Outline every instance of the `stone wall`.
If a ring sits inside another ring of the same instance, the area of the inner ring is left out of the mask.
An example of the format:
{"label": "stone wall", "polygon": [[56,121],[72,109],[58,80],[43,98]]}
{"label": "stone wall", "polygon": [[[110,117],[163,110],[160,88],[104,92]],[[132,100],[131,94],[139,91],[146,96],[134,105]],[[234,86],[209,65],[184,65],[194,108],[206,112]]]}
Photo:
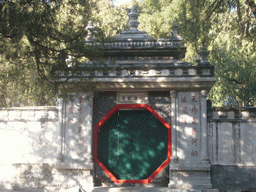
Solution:
{"label": "stone wall", "polygon": [[[77,154],[70,154],[70,141],[74,140],[68,137],[75,134],[69,134],[70,131],[75,130],[78,134],[80,129],[74,129],[81,123],[79,118],[75,118],[77,112],[84,121],[90,117],[89,112],[93,108],[93,126],[116,104],[117,97],[115,92],[106,92],[95,95],[93,107],[88,105],[91,101],[80,95],[69,97],[66,102],[62,101],[61,105],[54,107],[38,107],[4,108],[0,110],[0,151],[1,155],[0,164],[0,191],[15,191],[19,190],[28,191],[57,191],[58,186],[63,187],[65,182],[65,187],[76,186],[84,186],[79,182],[91,183],[90,187],[98,185],[106,181],[111,183],[111,181],[99,167],[95,163],[93,169],[86,167],[81,167],[80,163],[76,161]],[[221,191],[219,192],[234,191],[252,191],[256,189],[255,181],[256,179],[256,153],[254,149],[256,148],[256,108],[208,108],[208,148],[211,167],[211,177],[212,187]],[[171,124],[170,92],[148,92],[148,102],[167,122]],[[153,183],[166,185],[168,182],[168,167],[153,180]],[[91,149],[81,149],[86,152],[83,160],[89,165]],[[91,122],[87,122],[81,129],[84,131],[89,130],[88,134],[92,134],[90,131]],[[86,137],[81,135],[82,142],[87,142]],[[65,140],[61,141],[61,135],[65,133]],[[91,175],[95,175],[93,181]],[[74,109],[72,114],[70,109]],[[70,119],[74,116],[74,120]],[[64,157],[60,157],[61,153]],[[62,158],[62,161],[57,161]]]}
{"label": "stone wall", "polygon": [[0,164],[0,191],[48,192],[52,191],[56,192],[71,188],[92,188],[93,184],[92,169],[93,169],[92,156],[92,104],[91,95],[81,94],[73,94],[65,99],[60,99],[57,107],[31,107],[0,109],[0,151],[1,155]]}
{"label": "stone wall", "polygon": [[221,191],[231,190],[244,191],[252,191],[256,189],[255,179],[256,181],[256,150],[255,152],[256,144],[256,108],[208,108],[208,124],[209,146],[209,154],[211,165],[211,172],[212,184],[214,188],[218,188]]}
{"label": "stone wall", "polygon": [[34,188],[40,191],[43,186],[48,184],[52,179],[52,167],[57,158],[59,144],[58,143],[59,138],[58,109],[57,107],[25,107],[21,108],[5,108],[0,110],[0,152],[1,156],[0,163],[0,190],[5,191],[9,189],[21,189]]}

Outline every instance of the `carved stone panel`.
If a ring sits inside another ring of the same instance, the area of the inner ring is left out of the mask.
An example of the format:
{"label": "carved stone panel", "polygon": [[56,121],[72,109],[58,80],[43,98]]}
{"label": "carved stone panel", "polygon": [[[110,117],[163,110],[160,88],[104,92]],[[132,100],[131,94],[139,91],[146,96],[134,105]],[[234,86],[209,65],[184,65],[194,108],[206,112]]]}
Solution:
{"label": "carved stone panel", "polygon": [[92,163],[92,104],[93,106],[92,100],[92,96],[88,99],[87,95],[83,94],[84,95],[73,95],[75,96],[70,95],[66,100],[66,104],[65,108],[66,114],[64,130],[65,134],[65,162],[83,162]]}
{"label": "carved stone panel", "polygon": [[117,92],[117,104],[147,104],[148,102],[148,93],[146,92]]}
{"label": "carved stone panel", "polygon": [[200,124],[200,99],[199,92],[179,92],[178,95],[178,150],[178,156],[180,160],[184,162],[199,161],[200,159],[200,145],[201,141],[200,136],[201,129]]}

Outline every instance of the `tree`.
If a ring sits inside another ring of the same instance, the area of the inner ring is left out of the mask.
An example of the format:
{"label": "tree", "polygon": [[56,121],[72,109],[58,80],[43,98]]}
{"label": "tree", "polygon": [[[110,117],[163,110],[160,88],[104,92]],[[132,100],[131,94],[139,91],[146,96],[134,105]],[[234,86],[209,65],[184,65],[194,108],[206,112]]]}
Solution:
{"label": "tree", "polygon": [[256,72],[255,63],[255,31],[256,1],[252,0],[240,1],[242,0],[207,0],[203,1],[197,0],[186,0],[182,1],[176,0],[144,0],[138,2],[141,13],[139,18],[141,30],[145,30],[151,35],[156,38],[161,37],[170,37],[174,20],[178,23],[175,28],[184,39],[187,49],[185,60],[196,65],[197,52],[204,46],[210,51],[209,60],[215,67],[215,75],[218,80],[210,92],[209,97],[215,106],[232,105],[246,106],[255,104],[255,95],[256,80],[254,77]]}
{"label": "tree", "polygon": [[[148,0],[146,1],[138,1],[137,6],[138,4],[139,19],[138,19],[140,23],[139,26],[139,30],[141,30],[145,31],[151,36],[155,38],[161,38],[170,37],[171,35],[171,27],[175,18],[176,16],[177,18],[176,10],[175,12],[176,7],[172,6],[172,0],[156,1],[158,0]],[[178,0],[177,3],[179,4]]]}
{"label": "tree", "polygon": [[228,1],[222,5],[223,10],[219,12],[213,13],[209,16],[214,22],[211,32],[214,37],[209,47],[211,51],[210,59],[211,63],[215,65],[215,70],[217,82],[212,89],[209,96],[215,106],[251,106],[255,104],[256,94],[255,90],[256,86],[255,72],[256,74],[255,54],[256,46],[255,48],[256,39],[254,34],[256,29],[254,24],[255,20],[255,16],[253,13],[253,7],[255,5],[248,6],[248,1]]}
{"label": "tree", "polygon": [[94,60],[102,55],[100,50],[95,47],[85,44],[84,39],[87,34],[85,27],[87,25],[91,9],[94,4],[92,1],[84,0],[73,0],[75,1],[59,0],[48,1],[36,0],[29,1],[21,0],[14,1],[1,1],[0,4],[0,57],[1,69],[0,74],[1,78],[0,85],[0,105],[6,107],[10,106],[31,105],[41,105],[52,104],[56,95],[57,88],[60,82],[55,81],[51,78],[53,74],[51,73],[53,68],[63,70],[67,68],[65,61],[69,56],[72,56],[73,72],[76,71],[80,63],[89,59]]}
{"label": "tree", "polygon": [[[176,30],[183,37],[187,47],[186,60],[196,66],[197,52],[204,46],[210,51],[209,60],[215,67],[217,82],[210,92],[209,97],[215,106],[230,105],[253,105],[255,101],[255,81],[254,75],[256,70],[255,65],[255,29],[256,0],[250,0],[183,0],[134,0],[131,4],[115,7],[111,0],[87,1],[74,1],[70,2],[57,0],[51,2],[34,0],[29,2],[22,0],[13,2],[7,1],[1,2],[0,47],[0,60],[2,67],[0,73],[1,78],[0,85],[1,93],[0,98],[3,106],[19,105],[22,101],[25,105],[51,104],[59,82],[53,83],[49,80],[52,68],[70,70],[66,65],[65,59],[72,54],[73,63],[72,72],[80,71],[79,64],[88,60],[94,60],[101,57],[101,53],[98,48],[84,44],[83,40],[87,33],[85,26],[89,19],[93,21],[97,29],[97,39],[104,41],[109,41],[121,31],[128,29],[127,23],[128,19],[127,14],[131,5],[135,5],[139,14],[139,29],[145,31],[154,38],[172,37],[172,30]],[[22,92],[26,97],[17,97]],[[15,91],[15,97],[11,93]],[[88,90],[87,86],[84,91]],[[23,74],[18,76],[15,74]]]}
{"label": "tree", "polygon": [[129,26],[128,25],[128,14],[127,16],[128,10],[128,5],[124,5],[116,7],[114,6],[112,1],[106,0],[97,0],[94,7],[92,10],[91,19],[94,23],[94,26],[97,27],[99,32],[101,32],[101,37],[103,37],[103,41],[111,41],[113,37],[114,37],[124,30],[127,30]]}

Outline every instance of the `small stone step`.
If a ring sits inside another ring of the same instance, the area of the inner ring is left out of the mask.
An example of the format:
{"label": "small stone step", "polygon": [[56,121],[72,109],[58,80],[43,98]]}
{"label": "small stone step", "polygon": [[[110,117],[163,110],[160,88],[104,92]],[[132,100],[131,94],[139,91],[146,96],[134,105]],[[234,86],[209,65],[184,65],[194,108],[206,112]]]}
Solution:
{"label": "small stone step", "polygon": [[171,189],[167,187],[96,187],[91,191],[85,191],[88,192],[220,192],[216,189],[201,189],[203,190],[195,189]]}
{"label": "small stone step", "polygon": [[91,187],[86,188],[85,186],[82,190],[80,187],[63,188],[59,187],[52,187],[48,188],[48,186],[45,191],[46,192],[219,192],[219,190],[215,189],[173,189],[166,187],[96,187],[90,188]]}

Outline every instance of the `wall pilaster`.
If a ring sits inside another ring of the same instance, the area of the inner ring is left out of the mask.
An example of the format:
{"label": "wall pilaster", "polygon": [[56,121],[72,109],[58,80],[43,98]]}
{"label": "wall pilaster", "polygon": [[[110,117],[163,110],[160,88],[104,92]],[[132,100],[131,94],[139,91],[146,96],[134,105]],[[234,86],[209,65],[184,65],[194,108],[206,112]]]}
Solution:
{"label": "wall pilaster", "polygon": [[206,99],[207,95],[208,92],[206,90],[202,90],[200,93],[201,100],[200,98],[201,104],[201,132],[202,130],[201,137],[202,144],[201,149],[201,158],[203,162],[208,163],[209,163],[208,145],[208,134],[207,117],[207,103]]}
{"label": "wall pilaster", "polygon": [[63,98],[59,98],[58,101],[58,125],[59,133],[58,137],[57,142],[59,146],[58,149],[58,155],[57,159],[60,163],[61,162],[64,160],[63,152],[64,148],[64,142],[63,138],[64,140],[63,134],[64,134],[63,130],[64,124],[64,105]]}
{"label": "wall pilaster", "polygon": [[178,163],[177,148],[177,102],[176,104],[177,98],[177,92],[176,90],[172,90],[170,93],[171,101],[171,110],[172,132],[172,150],[171,163]]}

